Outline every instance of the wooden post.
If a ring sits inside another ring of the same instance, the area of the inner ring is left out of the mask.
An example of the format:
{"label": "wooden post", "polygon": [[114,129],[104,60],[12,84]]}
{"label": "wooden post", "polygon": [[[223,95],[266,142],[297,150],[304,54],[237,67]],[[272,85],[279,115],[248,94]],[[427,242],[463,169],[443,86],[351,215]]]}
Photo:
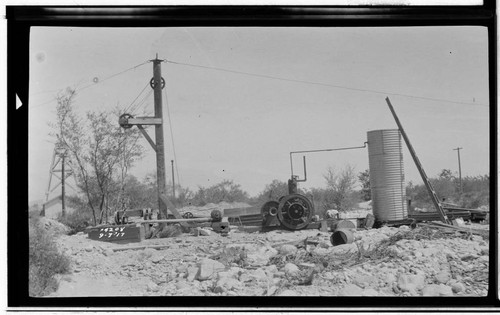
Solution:
{"label": "wooden post", "polygon": [[61,186],[62,186],[61,190],[62,202],[61,200],[62,206],[62,217],[65,217],[66,215],[65,202],[65,152],[63,152],[61,156],[62,161],[61,170],[62,174],[61,181]]}
{"label": "wooden post", "polygon": [[[159,212],[160,218],[167,218],[167,205],[161,200],[163,199],[159,196],[166,195],[165,160],[164,143],[163,124],[157,124],[155,127],[156,153],[157,169],[157,181]],[[154,101],[155,118],[163,119],[162,110],[162,86],[161,63],[162,61],[157,58],[153,60]]]}
{"label": "wooden post", "polygon": [[447,224],[451,223],[448,218],[444,210],[441,205],[433,187],[426,174],[406,133],[402,126],[396,113],[391,103],[389,98],[387,96],[386,101],[399,129],[400,132],[409,150],[411,155],[425,185],[433,203],[442,221]]}
{"label": "wooden post", "polygon": [[175,184],[174,167],[174,160],[171,160],[172,174],[172,182],[173,196],[174,204],[175,202]]}

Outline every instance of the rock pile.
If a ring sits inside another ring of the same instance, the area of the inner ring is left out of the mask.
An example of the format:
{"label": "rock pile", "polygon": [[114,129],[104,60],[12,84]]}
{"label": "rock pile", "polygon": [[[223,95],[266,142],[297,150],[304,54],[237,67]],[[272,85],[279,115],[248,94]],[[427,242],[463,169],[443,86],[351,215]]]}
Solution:
{"label": "rock pile", "polygon": [[[58,240],[60,246],[73,260],[72,286],[62,285],[63,290],[73,290],[77,293],[92,295],[92,290],[78,287],[77,283],[88,283],[87,278],[105,287],[109,295],[165,295],[290,296],[483,296],[487,294],[489,257],[489,242],[477,236],[443,234],[438,231],[418,227],[413,230],[405,226],[353,231],[354,243],[332,247],[329,239],[331,233],[307,230],[293,232],[275,231],[264,233],[232,233],[226,238],[214,233],[201,237],[184,234],[180,237],[142,241],[141,245],[169,245],[158,249],[148,248],[137,250],[113,251],[123,245],[88,240],[85,235],[60,236]],[[73,295],[60,289],[55,296]],[[115,287],[115,283],[120,283],[120,290]]]}

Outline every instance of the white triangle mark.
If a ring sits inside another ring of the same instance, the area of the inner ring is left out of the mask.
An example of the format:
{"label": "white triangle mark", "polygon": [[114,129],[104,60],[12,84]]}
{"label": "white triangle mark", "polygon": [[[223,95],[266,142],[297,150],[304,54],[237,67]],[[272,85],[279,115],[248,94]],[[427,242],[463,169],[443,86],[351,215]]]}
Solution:
{"label": "white triangle mark", "polygon": [[16,95],[16,110],[18,109],[23,105],[17,94]]}

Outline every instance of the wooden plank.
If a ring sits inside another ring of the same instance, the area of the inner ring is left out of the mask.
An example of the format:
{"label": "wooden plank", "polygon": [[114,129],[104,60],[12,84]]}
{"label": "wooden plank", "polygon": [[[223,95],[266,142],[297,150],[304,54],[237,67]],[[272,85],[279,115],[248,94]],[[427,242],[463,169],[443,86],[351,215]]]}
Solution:
{"label": "wooden plank", "polygon": [[162,118],[148,117],[136,117],[134,118],[129,118],[127,122],[127,124],[132,125],[161,125],[162,123]]}
{"label": "wooden plank", "polygon": [[145,231],[143,226],[132,226],[128,225],[120,226],[115,225],[113,226],[105,226],[94,228],[88,229],[88,237],[93,240],[103,241],[110,242],[121,242],[125,241],[130,242],[139,242],[144,240]]}

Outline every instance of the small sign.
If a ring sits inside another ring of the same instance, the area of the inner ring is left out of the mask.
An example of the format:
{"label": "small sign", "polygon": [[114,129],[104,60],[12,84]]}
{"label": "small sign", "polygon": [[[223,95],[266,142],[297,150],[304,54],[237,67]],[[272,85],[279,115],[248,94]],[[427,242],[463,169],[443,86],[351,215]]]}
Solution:
{"label": "small sign", "polygon": [[132,242],[141,242],[144,238],[144,226],[116,225],[112,225],[108,226],[104,226],[88,229],[88,236],[90,239],[102,241],[123,243]]}

